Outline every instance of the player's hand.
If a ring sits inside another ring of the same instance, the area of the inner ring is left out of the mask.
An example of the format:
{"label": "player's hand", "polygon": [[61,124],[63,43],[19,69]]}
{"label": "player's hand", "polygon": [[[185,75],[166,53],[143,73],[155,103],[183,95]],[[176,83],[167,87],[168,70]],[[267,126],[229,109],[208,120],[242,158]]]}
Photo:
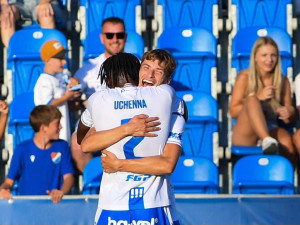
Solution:
{"label": "player's hand", "polygon": [[7,115],[9,111],[9,107],[7,103],[5,101],[1,100],[0,101],[0,110],[1,114],[6,114]]}
{"label": "player's hand", "polygon": [[4,3],[1,3],[1,17],[0,15],[1,22],[1,26],[5,28],[10,28],[14,25],[13,22],[14,24],[13,12],[12,7],[7,3],[8,4]]}
{"label": "player's hand", "polygon": [[7,199],[11,199],[12,197],[12,195],[10,189],[7,189],[3,188],[1,189],[0,190],[0,198]]}
{"label": "player's hand", "polygon": [[64,194],[63,195],[63,191],[55,189],[51,190],[52,191],[48,190],[47,189],[47,194],[50,195],[51,198],[53,203],[59,203],[61,201]]}
{"label": "player's hand", "polygon": [[36,13],[38,17],[38,18],[45,17],[54,16],[54,12],[51,4],[50,3],[50,2],[41,1],[36,8]]}
{"label": "player's hand", "polygon": [[157,120],[159,120],[159,117],[150,117],[144,114],[140,114],[133,117],[126,125],[126,131],[127,135],[132,136],[136,136],[136,137],[140,136],[151,137],[155,137],[158,135],[154,133],[149,133],[152,132],[158,131],[162,128],[158,127],[161,123]]}
{"label": "player's hand", "polygon": [[263,100],[262,101],[270,99],[274,97],[275,96],[275,92],[276,88],[274,86],[270,85],[271,86],[267,86],[262,89],[258,94],[257,96],[259,100]]}
{"label": "player's hand", "polygon": [[111,152],[107,151],[108,150],[103,150],[102,153],[101,157],[101,161],[102,167],[104,172],[109,173],[113,173],[118,171],[119,165],[119,160],[116,156],[116,155]]}

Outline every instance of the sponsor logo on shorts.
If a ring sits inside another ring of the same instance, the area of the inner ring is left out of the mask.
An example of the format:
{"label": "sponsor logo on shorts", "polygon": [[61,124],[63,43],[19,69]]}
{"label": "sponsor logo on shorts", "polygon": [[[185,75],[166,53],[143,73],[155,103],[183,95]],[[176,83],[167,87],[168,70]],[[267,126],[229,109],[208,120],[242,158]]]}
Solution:
{"label": "sponsor logo on shorts", "polygon": [[128,175],[126,179],[126,181],[131,181],[129,180],[138,181],[146,181],[149,177],[150,179],[151,175]]}
{"label": "sponsor logo on shorts", "polygon": [[132,221],[130,224],[128,221],[124,220],[119,220],[117,221],[110,218],[112,217],[108,217],[108,225],[154,225],[158,223],[158,219],[156,218],[151,218],[151,220],[150,221],[142,220],[132,220]]}

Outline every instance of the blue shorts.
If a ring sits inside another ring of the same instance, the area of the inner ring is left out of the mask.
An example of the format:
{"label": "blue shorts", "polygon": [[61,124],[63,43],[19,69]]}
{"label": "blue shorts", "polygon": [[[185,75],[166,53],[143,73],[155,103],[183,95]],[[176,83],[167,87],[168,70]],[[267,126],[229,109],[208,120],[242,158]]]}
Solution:
{"label": "blue shorts", "polygon": [[99,218],[100,219],[96,218],[95,225],[98,224],[105,225],[103,224],[110,225],[115,225],[120,224],[124,225],[129,224],[127,225],[134,224],[138,224],[161,225],[179,225],[179,221],[173,221],[171,216],[170,209],[167,205],[166,207],[153,208],[147,209],[137,209],[133,210],[121,211],[101,210]]}

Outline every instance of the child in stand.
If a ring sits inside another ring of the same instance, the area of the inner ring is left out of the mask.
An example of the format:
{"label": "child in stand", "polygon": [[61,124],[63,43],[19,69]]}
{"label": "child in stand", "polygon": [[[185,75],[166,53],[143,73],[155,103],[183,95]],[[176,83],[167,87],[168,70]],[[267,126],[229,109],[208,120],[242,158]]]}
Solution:
{"label": "child in stand", "polygon": [[63,70],[66,63],[65,55],[67,51],[60,42],[55,40],[50,40],[52,41],[48,41],[42,46],[40,51],[41,57],[45,64],[44,71],[39,77],[34,88],[34,99],[35,105],[52,105],[57,106],[62,114],[62,121],[61,119],[62,129],[60,134],[60,138],[66,140],[69,144],[71,130],[70,125],[68,101],[77,98],[79,98],[81,93],[80,90],[72,90],[71,87],[76,87],[79,83],[78,79],[71,77],[66,83],[66,79],[64,79]]}
{"label": "child in stand", "polygon": [[4,182],[0,187],[0,197],[7,199],[12,198],[11,190],[15,181],[18,180],[18,185],[19,195],[50,195],[53,202],[56,203],[60,202],[63,196],[64,195],[70,192],[74,182],[74,173],[68,142],[59,139],[61,113],[56,106],[48,105],[39,105],[34,108],[30,115],[30,123],[35,133],[34,138],[20,143],[14,151],[11,162],[8,174]]}

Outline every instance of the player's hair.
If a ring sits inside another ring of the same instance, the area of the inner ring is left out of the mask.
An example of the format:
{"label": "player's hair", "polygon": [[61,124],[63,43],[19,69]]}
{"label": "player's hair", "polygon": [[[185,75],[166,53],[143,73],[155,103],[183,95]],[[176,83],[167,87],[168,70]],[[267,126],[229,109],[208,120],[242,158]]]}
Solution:
{"label": "player's hair", "polygon": [[103,28],[104,24],[107,23],[119,24],[119,23],[123,25],[124,29],[125,32],[126,28],[125,30],[125,24],[123,20],[121,18],[115,17],[109,17],[105,19],[104,19],[102,23],[101,28]]}
{"label": "player's hair", "polygon": [[98,80],[100,76],[100,83],[103,84],[105,83],[109,88],[122,87],[123,87],[125,83],[130,83],[136,86],[138,85],[139,77],[140,63],[139,59],[132,54],[128,53],[117,53],[104,61],[99,71]]}
{"label": "player's hair", "polygon": [[41,125],[45,125],[47,126],[55,119],[60,119],[62,116],[61,112],[58,110],[56,106],[52,105],[38,105],[31,111],[29,119],[30,120],[30,124],[35,132],[38,132],[40,129]]}
{"label": "player's hair", "polygon": [[163,83],[168,83],[169,80],[170,82],[171,77],[174,72],[176,68],[176,63],[175,59],[171,56],[172,55],[165,50],[159,49],[153,49],[155,50],[151,50],[145,53],[144,54],[142,58],[142,64],[144,60],[148,60],[153,61],[158,60],[159,62],[159,67],[160,65],[163,69],[164,67],[164,78]]}

